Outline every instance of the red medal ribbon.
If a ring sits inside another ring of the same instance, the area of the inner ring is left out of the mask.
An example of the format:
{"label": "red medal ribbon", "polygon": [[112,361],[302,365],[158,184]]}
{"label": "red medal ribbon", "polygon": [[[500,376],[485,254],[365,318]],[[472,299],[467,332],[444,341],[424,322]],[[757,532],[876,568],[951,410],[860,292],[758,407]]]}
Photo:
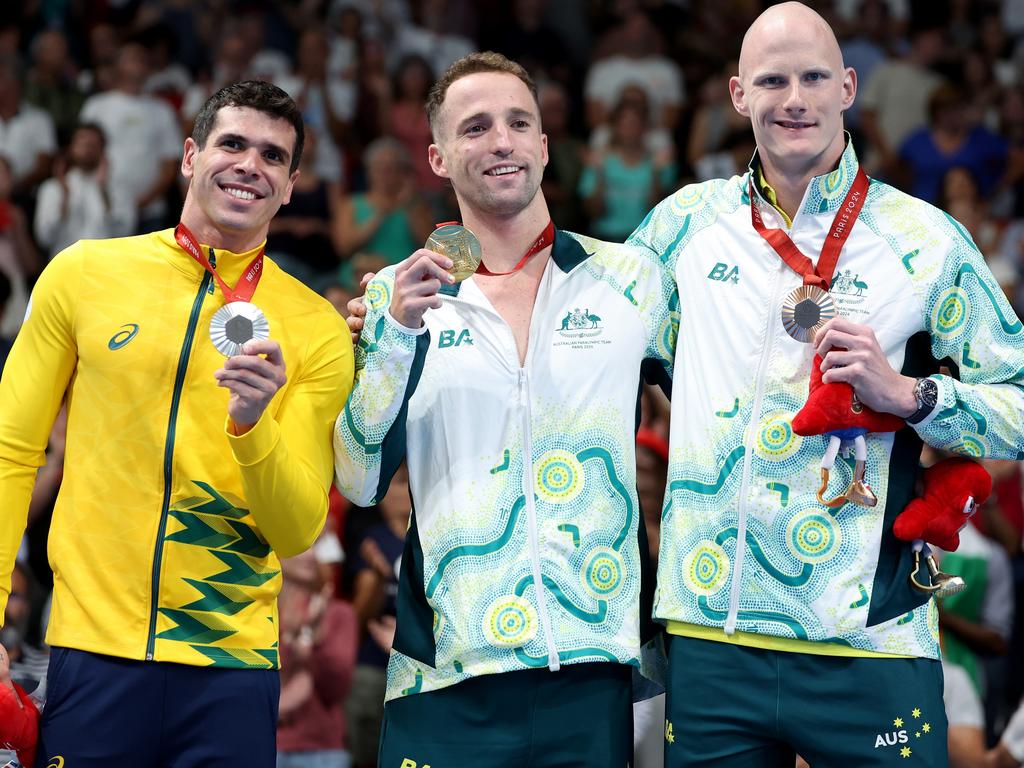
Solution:
{"label": "red medal ribbon", "polygon": [[781,229],[770,229],[765,226],[757,206],[754,191],[753,172],[751,176],[749,190],[752,225],[790,268],[803,277],[804,284],[817,286],[827,292],[842,249],[864,205],[870,180],[859,167],[854,181],[836,214],[818,260],[817,269],[812,263],[796,246],[786,232]]}
{"label": "red medal ribbon", "polygon": [[208,272],[213,276],[228,302],[249,302],[255,292],[257,286],[262,275],[264,252],[262,248],[244,272],[233,290],[223,280],[203,252],[198,241],[190,231],[183,223],[179,223],[175,229],[174,235],[178,245],[197,261]]}
{"label": "red medal ribbon", "polygon": [[481,262],[477,269],[477,274],[488,276],[502,276],[512,274],[522,269],[530,258],[552,244],[554,240],[554,235],[555,229],[553,221],[549,220],[548,224],[528,249],[521,259],[511,270],[503,272],[494,272],[490,270]]}

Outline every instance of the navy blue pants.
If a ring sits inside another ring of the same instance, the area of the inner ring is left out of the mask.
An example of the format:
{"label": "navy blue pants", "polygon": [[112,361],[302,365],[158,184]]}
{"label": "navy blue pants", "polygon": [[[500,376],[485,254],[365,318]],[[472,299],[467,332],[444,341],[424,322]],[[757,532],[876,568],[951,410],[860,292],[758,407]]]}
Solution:
{"label": "navy blue pants", "polygon": [[277,670],[226,669],[129,660],[64,648],[52,648],[49,665],[46,700],[35,767],[103,768],[275,768],[276,726],[280,684]]}

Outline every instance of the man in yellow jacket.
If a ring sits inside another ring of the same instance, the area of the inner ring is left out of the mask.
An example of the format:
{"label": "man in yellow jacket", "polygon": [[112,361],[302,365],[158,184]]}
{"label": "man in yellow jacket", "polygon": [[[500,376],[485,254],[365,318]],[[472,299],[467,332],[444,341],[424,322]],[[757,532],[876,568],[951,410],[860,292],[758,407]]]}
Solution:
{"label": "man in yellow jacket", "polygon": [[38,752],[48,765],[90,766],[273,766],[277,702],[279,561],[310,546],[324,523],[332,471],[331,430],[352,386],[352,346],[342,321],[331,306],[262,256],[269,222],[291,195],[303,146],[302,116],[286,93],[267,83],[245,82],[223,88],[206,103],[185,146],[181,170],[190,183],[178,228],[135,237],[77,243],[56,256],[36,284],[29,311],[0,383],[0,617],[3,611],[37,467],[42,465],[50,426],[66,396],[68,411],[65,475],[52,520],[48,551],[55,581],[48,641],[53,648]]}

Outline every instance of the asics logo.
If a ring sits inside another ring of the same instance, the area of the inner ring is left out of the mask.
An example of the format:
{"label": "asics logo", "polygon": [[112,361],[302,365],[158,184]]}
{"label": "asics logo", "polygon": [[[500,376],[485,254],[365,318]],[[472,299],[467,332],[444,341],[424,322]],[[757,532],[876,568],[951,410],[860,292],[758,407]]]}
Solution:
{"label": "asics logo", "polygon": [[137,334],[139,330],[139,324],[130,323],[122,326],[122,330],[116,333],[108,342],[108,348],[113,351],[119,350],[131,341]]}
{"label": "asics logo", "polygon": [[65,763],[65,759],[61,756],[58,756],[51,758],[46,767],[47,768],[63,768]]}

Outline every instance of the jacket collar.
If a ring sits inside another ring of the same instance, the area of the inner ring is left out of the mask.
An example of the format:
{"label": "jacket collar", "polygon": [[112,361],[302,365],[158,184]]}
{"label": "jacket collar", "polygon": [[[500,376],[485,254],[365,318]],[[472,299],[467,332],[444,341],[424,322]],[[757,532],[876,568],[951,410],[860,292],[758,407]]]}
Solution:
{"label": "jacket collar", "polygon": [[[859,167],[859,163],[849,134],[846,133],[846,146],[835,169],[828,173],[813,177],[809,182],[797,215],[809,215],[834,214],[840,207],[854,181]],[[758,185],[760,162],[759,156],[756,151],[748,166],[748,178],[754,178],[755,187],[764,197],[764,193]]]}

